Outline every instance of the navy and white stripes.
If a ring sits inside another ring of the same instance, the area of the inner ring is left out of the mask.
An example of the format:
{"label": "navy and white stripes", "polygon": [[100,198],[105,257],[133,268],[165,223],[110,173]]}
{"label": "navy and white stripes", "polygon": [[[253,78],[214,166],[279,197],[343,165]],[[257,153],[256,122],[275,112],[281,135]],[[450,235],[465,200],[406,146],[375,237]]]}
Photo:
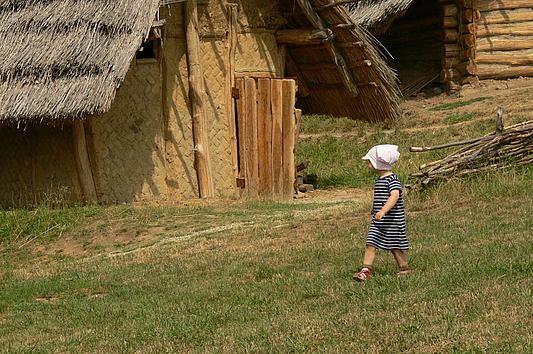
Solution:
{"label": "navy and white stripes", "polygon": [[[372,211],[372,220],[368,234],[366,244],[373,246],[379,249],[388,250],[398,249],[405,250],[410,249],[406,235],[406,223],[401,183],[396,175],[392,174],[387,176],[376,179],[374,187],[374,195]],[[375,220],[374,215],[379,212],[390,196],[393,190],[400,190],[400,197],[392,209],[380,220]]]}

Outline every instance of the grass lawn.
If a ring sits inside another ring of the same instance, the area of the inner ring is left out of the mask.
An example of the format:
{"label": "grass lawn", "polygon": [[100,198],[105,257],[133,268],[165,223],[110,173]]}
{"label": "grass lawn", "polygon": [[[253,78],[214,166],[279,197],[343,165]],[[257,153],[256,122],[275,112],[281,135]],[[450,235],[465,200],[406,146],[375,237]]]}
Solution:
{"label": "grass lawn", "polygon": [[202,236],[122,256],[70,257],[40,257],[25,250],[6,250],[1,254],[0,347],[9,352],[186,352],[297,352],[306,351],[339,352],[526,352],[531,351],[531,317],[532,293],[531,193],[523,186],[530,184],[533,176],[529,168],[442,184],[427,193],[409,195],[409,234],[412,245],[411,262],[417,271],[411,276],[399,279],[394,276],[396,270],[391,255],[379,253],[375,277],[366,283],[355,283],[350,279],[362,255],[367,222],[366,205],[347,204],[337,213],[321,213],[302,218],[298,217],[298,205],[272,205],[263,211],[285,213],[282,221],[266,220],[251,227]]}
{"label": "grass lawn", "polygon": [[[372,178],[361,158],[372,145],[387,142],[401,145],[402,159],[397,171],[403,180],[421,164],[450,153],[442,150],[421,154],[407,153],[408,146],[436,144],[484,134],[493,129],[490,121],[464,126],[454,124],[438,134],[393,128],[387,132],[365,129],[344,121],[340,131],[354,134],[334,136],[328,135],[303,138],[298,147],[298,160],[311,159],[309,172],[318,174],[319,187],[358,187],[349,201],[270,203],[230,201],[157,206],[135,205],[76,207],[58,210],[41,207],[34,210],[0,211],[0,351],[19,353],[80,352],[118,353],[127,352],[321,352],[364,353],[371,352],[520,353],[533,352],[532,335],[533,244],[531,240],[533,175],[531,166],[446,181],[406,196],[411,265],[417,270],[407,277],[397,278],[393,256],[379,252],[373,278],[365,283],[355,283],[350,276],[360,266],[369,219]],[[311,126],[302,126],[306,132],[337,132],[332,119],[314,117]]]}

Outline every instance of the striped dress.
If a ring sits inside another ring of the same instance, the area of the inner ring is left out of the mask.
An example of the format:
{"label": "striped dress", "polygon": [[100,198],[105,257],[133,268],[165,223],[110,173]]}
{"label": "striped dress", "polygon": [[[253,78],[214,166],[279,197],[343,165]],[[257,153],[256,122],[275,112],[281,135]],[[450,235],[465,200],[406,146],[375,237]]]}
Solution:
{"label": "striped dress", "polygon": [[[406,234],[406,223],[401,182],[395,174],[377,178],[374,187],[374,194],[372,210],[372,220],[368,234],[366,244],[384,250],[392,250],[396,249],[407,250],[409,246]],[[390,196],[392,190],[400,190],[400,198],[391,210],[379,221],[374,218],[374,215],[379,212]]]}

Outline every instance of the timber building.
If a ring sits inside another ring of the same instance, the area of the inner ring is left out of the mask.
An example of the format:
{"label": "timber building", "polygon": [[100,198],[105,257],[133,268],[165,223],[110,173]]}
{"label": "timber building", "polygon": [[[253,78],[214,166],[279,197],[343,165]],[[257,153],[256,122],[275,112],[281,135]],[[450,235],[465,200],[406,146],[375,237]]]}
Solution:
{"label": "timber building", "polygon": [[339,115],[370,121],[392,120],[397,116],[399,93],[394,74],[376,50],[371,37],[352,23],[345,8],[333,0],[85,0],[0,0],[0,28],[4,50],[0,63],[0,207],[87,202],[112,203],[208,197],[238,197],[243,195],[287,198],[291,196],[294,177],[294,154],[299,111]]}

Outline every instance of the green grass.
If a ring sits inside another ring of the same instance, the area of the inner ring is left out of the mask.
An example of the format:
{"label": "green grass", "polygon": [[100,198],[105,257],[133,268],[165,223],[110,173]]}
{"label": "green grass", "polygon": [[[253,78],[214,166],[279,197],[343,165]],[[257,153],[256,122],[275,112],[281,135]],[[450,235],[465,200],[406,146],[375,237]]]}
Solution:
{"label": "green grass", "polygon": [[475,117],[475,113],[466,113],[468,114],[450,115],[445,118],[444,119],[444,123],[449,124],[454,124],[466,121],[468,121]]}
{"label": "green grass", "polygon": [[[397,280],[393,261],[389,254],[378,253],[374,279],[361,285],[349,279],[361,259],[368,219],[354,204],[353,213],[323,214],[318,220],[293,218],[288,226],[272,228],[269,223],[212,237],[201,237],[143,252],[115,258],[66,259],[61,262],[34,263],[30,260],[15,267],[2,263],[0,302],[0,347],[9,352],[367,352],[528,352],[532,350],[529,331],[531,319],[526,309],[531,307],[532,244],[529,239],[532,222],[524,202],[532,197],[525,185],[531,184],[532,172],[527,169],[488,174],[465,180],[451,181],[420,194],[410,195],[407,200],[409,215],[410,256],[417,273]],[[272,204],[262,210],[273,213],[293,210],[289,204]]]}
{"label": "green grass", "polygon": [[363,132],[365,128],[368,124],[347,118],[329,116],[327,115],[304,115],[302,118],[302,122],[300,126],[300,134],[312,134],[330,132],[351,132],[356,131]]}
{"label": "green grass", "polygon": [[448,103],[434,107],[429,109],[429,111],[438,111],[449,110],[469,105],[475,102],[482,102],[482,101],[491,99],[494,97],[486,96],[484,97],[479,97],[466,101],[462,101],[450,103]]}
{"label": "green grass", "polygon": [[0,211],[0,245],[22,245],[36,238],[40,240],[47,239],[52,239],[65,232],[72,230],[80,221],[102,213],[103,209],[97,206],[81,207],[76,207],[61,209],[53,209],[44,206],[31,210],[17,209],[4,211]]}

